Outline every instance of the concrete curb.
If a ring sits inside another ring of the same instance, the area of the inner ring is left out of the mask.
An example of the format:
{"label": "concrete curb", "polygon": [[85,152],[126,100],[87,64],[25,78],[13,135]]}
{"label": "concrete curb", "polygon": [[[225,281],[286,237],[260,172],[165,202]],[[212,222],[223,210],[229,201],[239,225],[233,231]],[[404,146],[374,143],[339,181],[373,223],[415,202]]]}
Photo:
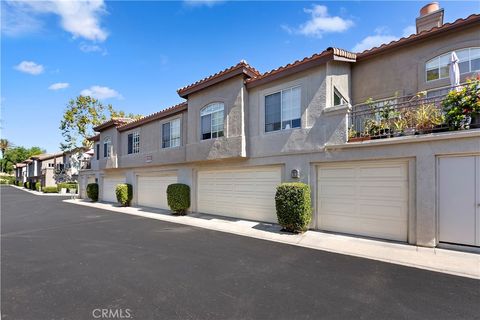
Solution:
{"label": "concrete curb", "polygon": [[25,189],[25,188],[13,185],[8,185],[10,186],[28,193],[38,196],[48,196],[67,197],[71,197],[72,195],[67,193],[67,194],[49,193],[45,193],[32,190]]}
{"label": "concrete curb", "polygon": [[262,223],[251,221],[239,220],[216,216],[195,213],[185,216],[171,216],[170,211],[150,208],[136,207],[118,207],[108,203],[94,203],[79,199],[75,200],[63,200],[63,202],[116,212],[169,222],[197,227],[244,236],[314,249],[381,261],[385,262],[476,279],[480,279],[480,254],[471,253],[435,248],[427,248],[410,245],[321,232],[317,231],[308,231],[303,234],[294,235],[280,231],[280,226],[273,224]]}

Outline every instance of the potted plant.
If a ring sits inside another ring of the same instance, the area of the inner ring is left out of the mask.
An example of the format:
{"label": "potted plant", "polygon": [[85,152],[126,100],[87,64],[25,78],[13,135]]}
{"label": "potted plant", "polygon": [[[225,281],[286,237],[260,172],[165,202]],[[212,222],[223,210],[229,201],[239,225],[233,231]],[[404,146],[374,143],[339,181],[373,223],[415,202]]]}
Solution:
{"label": "potted plant", "polygon": [[415,118],[416,128],[419,132],[423,134],[432,132],[435,127],[440,125],[444,123],[444,117],[441,111],[434,104],[430,103],[424,103],[419,106],[415,112]]}

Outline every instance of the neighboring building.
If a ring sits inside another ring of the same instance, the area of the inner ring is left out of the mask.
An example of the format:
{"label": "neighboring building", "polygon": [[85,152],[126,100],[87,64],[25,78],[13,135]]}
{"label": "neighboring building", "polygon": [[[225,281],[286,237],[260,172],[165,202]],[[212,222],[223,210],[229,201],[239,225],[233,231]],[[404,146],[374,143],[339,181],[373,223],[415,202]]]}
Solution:
{"label": "neighboring building", "polygon": [[[418,33],[361,53],[353,53],[337,48],[329,48],[322,52],[262,74],[244,61],[177,91],[185,102],[137,120],[113,119],[95,128],[99,134],[92,138],[94,150],[90,168],[80,172],[81,195],[85,197],[85,185],[94,182],[99,182],[100,200],[115,202],[115,185],[127,182],[134,186],[134,205],[167,209],[166,188],[170,183],[181,182],[191,186],[191,211],[269,222],[277,222],[274,198],[277,184],[288,181],[300,181],[311,185],[314,213],[310,228],[404,242],[430,247],[446,242],[480,247],[480,195],[473,190],[480,190],[480,129],[468,130],[423,134],[388,138],[394,133],[386,131],[369,131],[370,141],[354,142],[349,130],[366,131],[365,120],[377,117],[380,110],[416,110],[428,104],[438,108],[450,85],[444,58],[452,51],[459,53],[462,81],[480,71],[480,14],[443,25],[443,10],[430,5],[417,20]],[[426,91],[424,98],[416,96],[420,91]],[[370,98],[375,100],[366,105],[365,101]]]}
{"label": "neighboring building", "polygon": [[23,184],[25,181],[26,183],[26,169],[27,167],[25,163],[19,163],[15,165],[14,166],[15,176],[15,180],[18,181]]}

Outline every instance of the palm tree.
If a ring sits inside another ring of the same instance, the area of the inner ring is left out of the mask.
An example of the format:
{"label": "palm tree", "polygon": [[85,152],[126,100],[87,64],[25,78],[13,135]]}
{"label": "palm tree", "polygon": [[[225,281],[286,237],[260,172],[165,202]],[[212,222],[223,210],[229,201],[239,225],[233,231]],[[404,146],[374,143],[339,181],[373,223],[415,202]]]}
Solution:
{"label": "palm tree", "polygon": [[4,170],[4,166],[6,166],[4,163],[4,157],[6,150],[8,150],[11,146],[11,142],[6,139],[0,139],[0,149],[2,156],[2,163],[0,167],[0,171],[3,172]]}

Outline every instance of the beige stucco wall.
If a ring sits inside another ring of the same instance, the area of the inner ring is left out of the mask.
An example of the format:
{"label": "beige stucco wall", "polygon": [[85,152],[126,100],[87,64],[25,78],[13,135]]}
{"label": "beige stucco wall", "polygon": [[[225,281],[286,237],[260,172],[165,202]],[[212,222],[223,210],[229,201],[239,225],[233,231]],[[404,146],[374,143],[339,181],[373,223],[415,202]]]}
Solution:
{"label": "beige stucco wall", "polygon": [[[420,91],[426,90],[449,85],[449,79],[443,79],[426,82],[425,67],[425,63],[429,60],[437,56],[451,51],[468,47],[480,46],[480,25],[476,25],[468,29],[461,31],[450,32],[415,44],[392,50],[352,64],[352,92],[353,104],[362,103],[369,98],[378,99],[386,98],[394,96],[397,91],[400,96],[415,94]],[[467,74],[461,77],[461,81],[465,80]]]}
{"label": "beige stucco wall", "polygon": [[[120,144],[120,135],[116,127],[111,127],[106,130],[100,133],[100,158],[98,164],[100,169],[111,168],[115,168],[118,166],[118,162],[117,157],[119,152]],[[104,151],[103,147],[105,137],[111,137],[111,153],[109,158],[104,158]]]}

